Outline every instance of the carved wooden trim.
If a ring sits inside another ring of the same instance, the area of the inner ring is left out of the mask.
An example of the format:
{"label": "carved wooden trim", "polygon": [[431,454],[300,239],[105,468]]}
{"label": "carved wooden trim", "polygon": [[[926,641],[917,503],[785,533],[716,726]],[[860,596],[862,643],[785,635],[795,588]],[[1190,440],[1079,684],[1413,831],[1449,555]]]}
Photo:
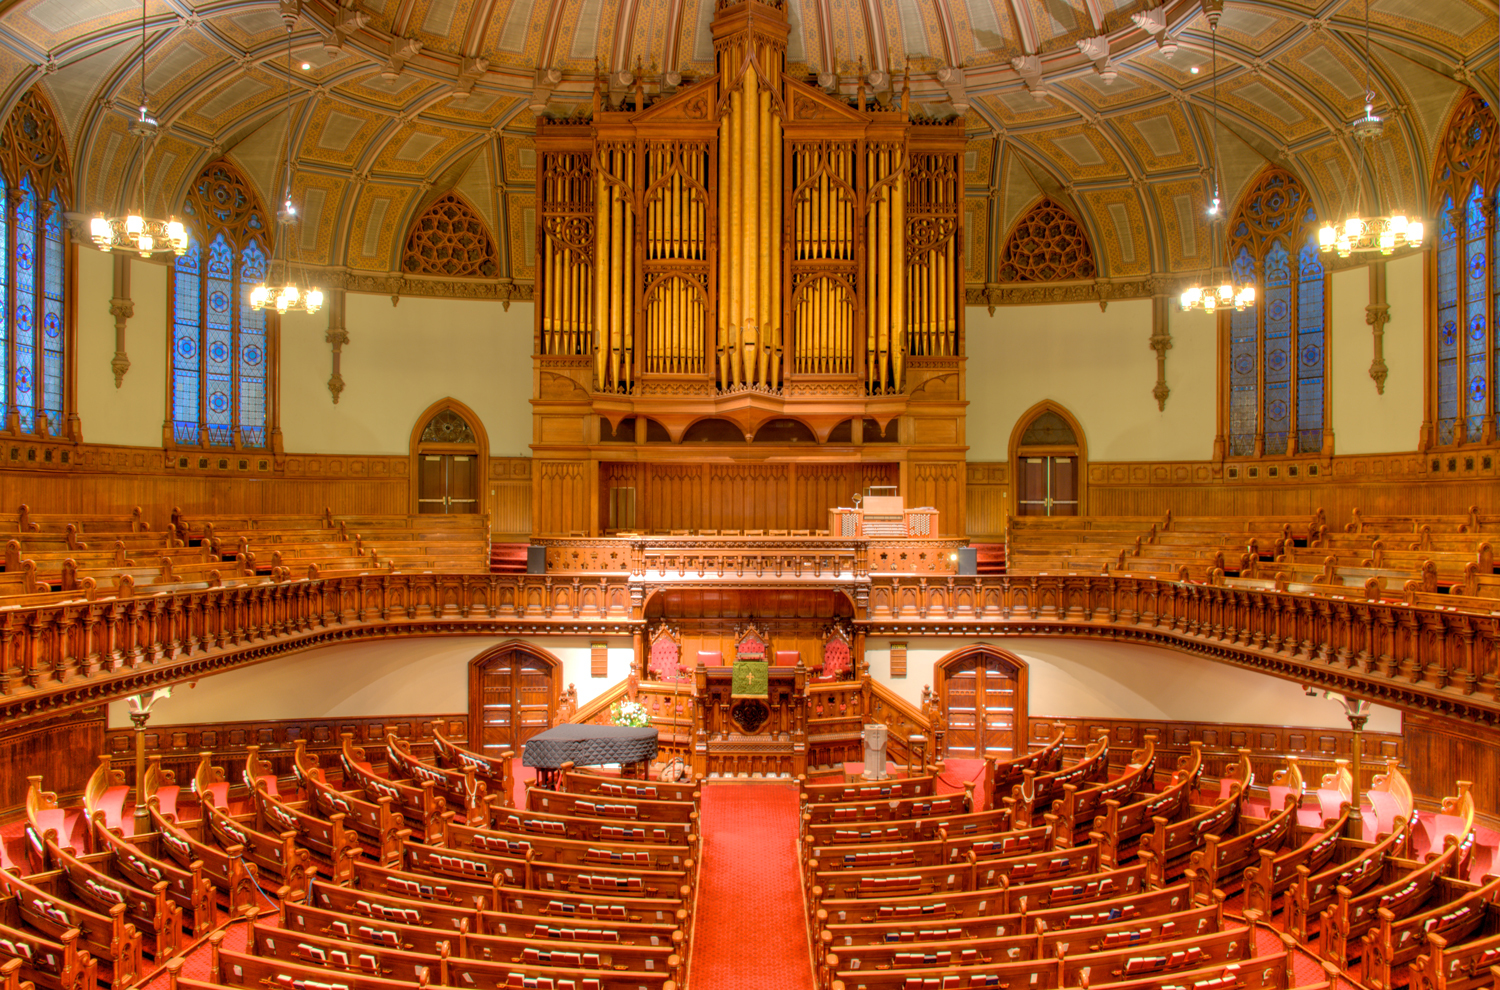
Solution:
{"label": "carved wooden trim", "polygon": [[1149,341],[1150,346],[1156,354],[1157,368],[1157,379],[1153,391],[1159,411],[1164,411],[1165,403],[1171,391],[1166,380],[1166,353],[1173,345],[1170,329],[1169,316],[1170,298],[1158,295],[1153,297],[1152,332]]}
{"label": "carved wooden trim", "polygon": [[338,288],[328,291],[328,328],[324,337],[331,347],[331,376],[327,383],[333,404],[337,404],[345,385],[341,372],[341,349],[350,341],[346,323],[346,289]]}
{"label": "carved wooden trim", "polygon": [[130,257],[123,253],[114,253],[112,258],[113,288],[109,312],[114,319],[115,335],[115,353],[111,361],[111,365],[117,389],[122,386],[123,378],[131,366],[126,350],[125,334],[127,321],[135,315],[130,286]]}
{"label": "carved wooden trim", "polygon": [[1386,261],[1378,260],[1369,265],[1369,301],[1365,309],[1365,322],[1372,327],[1373,359],[1368,372],[1377,389],[1377,394],[1383,394],[1388,370],[1383,354],[1383,343],[1384,329],[1390,318],[1386,292]]}

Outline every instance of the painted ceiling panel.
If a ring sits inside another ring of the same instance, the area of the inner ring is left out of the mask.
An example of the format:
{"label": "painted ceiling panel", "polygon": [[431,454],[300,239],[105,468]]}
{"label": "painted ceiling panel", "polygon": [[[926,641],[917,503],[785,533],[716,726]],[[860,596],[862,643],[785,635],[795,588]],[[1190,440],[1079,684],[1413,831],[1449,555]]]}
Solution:
{"label": "painted ceiling panel", "polygon": [[1007,5],[1002,14],[991,0],[948,0],[948,8],[954,24],[954,32],[958,58],[964,66],[974,67],[1001,62],[1008,64],[1010,58],[1021,54]]}
{"label": "painted ceiling panel", "polygon": [[[130,24],[140,27],[141,6],[138,0],[24,0],[5,11],[3,21],[5,28],[44,51],[51,50],[84,37]],[[149,0],[146,9],[149,19],[176,11],[164,0]]]}
{"label": "painted ceiling panel", "polygon": [[494,183],[489,152],[487,151],[477,156],[469,168],[457,183],[456,188],[482,216],[488,226],[492,236],[498,240],[498,228],[496,221]]}
{"label": "painted ceiling panel", "polygon": [[101,87],[120,60],[138,52],[138,45],[122,41],[107,52],[101,52],[91,57],[79,59],[51,74],[45,81],[45,86],[62,121],[67,147],[72,148],[76,143],[79,129],[88,120],[95,101],[99,96]]}
{"label": "painted ceiling panel", "polygon": [[1131,188],[1089,191],[1083,196],[1096,220],[1095,229],[1098,238],[1093,246],[1097,266],[1101,275],[1116,277],[1144,274],[1151,270],[1150,245],[1145,222],[1135,190]]}

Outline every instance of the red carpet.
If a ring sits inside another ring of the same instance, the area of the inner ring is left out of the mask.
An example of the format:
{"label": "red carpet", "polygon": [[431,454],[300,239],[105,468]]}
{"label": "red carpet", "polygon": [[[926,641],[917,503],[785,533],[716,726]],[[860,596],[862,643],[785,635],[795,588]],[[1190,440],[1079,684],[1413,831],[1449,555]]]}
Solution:
{"label": "red carpet", "polygon": [[798,808],[796,790],[791,784],[712,782],[703,787],[700,822],[704,837],[703,862],[700,869],[688,985],[709,990],[815,990],[807,942],[807,923],[796,851]]}

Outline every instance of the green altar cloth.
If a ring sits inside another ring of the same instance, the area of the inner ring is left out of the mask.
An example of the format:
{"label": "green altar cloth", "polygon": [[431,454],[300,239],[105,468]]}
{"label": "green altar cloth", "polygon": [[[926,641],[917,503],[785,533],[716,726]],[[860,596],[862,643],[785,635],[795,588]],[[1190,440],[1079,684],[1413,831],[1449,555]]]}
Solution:
{"label": "green altar cloth", "polygon": [[732,698],[768,698],[768,665],[765,661],[745,660],[736,660],[733,666],[732,677]]}

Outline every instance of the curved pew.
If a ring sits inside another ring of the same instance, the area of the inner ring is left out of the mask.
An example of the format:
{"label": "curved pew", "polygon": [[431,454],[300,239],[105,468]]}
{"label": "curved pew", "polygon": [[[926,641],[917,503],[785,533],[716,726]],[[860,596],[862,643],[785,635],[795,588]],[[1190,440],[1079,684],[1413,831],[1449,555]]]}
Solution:
{"label": "curved pew", "polygon": [[1412,962],[1430,945],[1430,938],[1439,937],[1446,943],[1458,943],[1481,929],[1487,917],[1494,917],[1500,906],[1500,878],[1492,878],[1481,886],[1447,880],[1438,880],[1439,895],[1427,910],[1408,914],[1401,919],[1384,905],[1377,910],[1378,921],[1363,937],[1362,982],[1378,990],[1389,990],[1399,982],[1395,979],[1396,968]]}
{"label": "curved pew", "polygon": [[814,858],[808,862],[806,873],[811,904],[830,899],[934,893],[947,890],[968,891],[1045,881],[1099,872],[1099,862],[1097,845],[982,861],[966,852],[962,860],[932,867],[891,866],[887,867],[855,865],[844,869],[819,869],[823,862]]}
{"label": "curved pew", "polygon": [[6,921],[0,924],[0,960],[8,966],[14,961],[18,966],[18,975],[46,990],[98,990],[98,964],[89,953],[79,948],[81,933],[76,929],[69,929],[53,940],[20,926],[19,912],[12,906],[0,914]]}
{"label": "curved pew", "polygon": [[1051,849],[1054,831],[1049,825],[1036,829],[989,834],[962,834],[952,838],[941,827],[936,838],[911,842],[871,843],[853,843],[830,846],[815,846],[810,835],[804,841],[804,861],[811,871],[860,870],[901,866],[934,866],[961,862],[972,849],[977,859],[986,860]]}
{"label": "curved pew", "polygon": [[478,777],[486,783],[492,796],[504,807],[514,807],[514,788],[515,780],[512,768],[513,752],[505,751],[498,757],[490,757],[460,746],[443,735],[435,726],[433,732],[434,757],[436,765],[453,769],[473,768]]}
{"label": "curved pew", "polygon": [[167,897],[168,881],[160,880],[149,889],[142,889],[115,873],[112,853],[76,855],[71,848],[61,846],[55,829],[39,825],[34,808],[57,810],[56,794],[42,791],[40,776],[29,776],[26,803],[28,820],[25,829],[28,855],[40,872],[57,871],[74,901],[100,914],[110,913],[116,906],[124,906],[124,916],[142,935],[151,937],[150,950],[155,959],[162,960],[179,950],[184,922],[182,909]]}
{"label": "curved pew", "polygon": [[305,751],[305,739],[296,739],[294,745],[293,766],[294,772],[312,807],[331,822],[335,815],[343,815],[345,822],[361,835],[374,841],[378,861],[393,865],[401,861],[403,843],[414,834],[402,817],[395,813],[391,797],[383,795],[372,802],[352,792],[341,791],[328,783],[324,772]]}
{"label": "curved pew", "polygon": [[855,782],[837,782],[814,785],[805,783],[805,777],[798,780],[800,802],[804,805],[813,804],[855,802],[927,797],[934,794],[935,776],[927,775],[918,777],[902,778],[892,778],[881,781]]}
{"label": "curved pew", "polygon": [[408,870],[437,877],[452,877],[471,880],[494,880],[503,884],[533,890],[555,890],[602,893],[626,897],[666,897],[686,889],[691,892],[694,881],[691,860],[681,869],[640,869],[629,863],[576,864],[540,861],[534,848],[523,857],[501,856],[467,850],[454,850],[408,842],[406,846],[406,866]]}
{"label": "curved pew", "polygon": [[[107,828],[119,829],[122,824],[124,805],[129,796],[129,789],[125,784],[124,772],[113,769],[111,756],[101,753],[98,765],[86,784],[82,797],[85,819],[90,822],[102,815]],[[95,835],[90,829],[87,838],[89,852],[98,852],[99,848],[91,844]]]}
{"label": "curved pew", "polygon": [[802,826],[803,843],[810,841],[817,846],[884,842],[922,841],[938,838],[941,831],[950,836],[999,836],[1012,830],[1010,809],[1003,809],[947,816],[928,816],[895,821],[883,821],[862,825],[831,823]]}
{"label": "curved pew", "polygon": [[1257,851],[1258,864],[1247,867],[1244,874],[1247,911],[1259,911],[1261,917],[1271,917],[1284,893],[1297,881],[1303,869],[1309,874],[1319,872],[1336,859],[1342,847],[1361,842],[1362,825],[1357,813],[1349,803],[1344,803],[1337,817],[1328,819],[1320,829],[1314,830],[1295,824],[1290,848],[1280,853],[1266,848]]}
{"label": "curved pew", "polygon": [[1013,785],[1008,794],[990,805],[1010,807],[1016,826],[1023,827],[1033,824],[1058,800],[1063,797],[1065,784],[1081,785],[1103,784],[1108,778],[1108,759],[1109,737],[1103,735],[1086,747],[1080,760],[1071,766],[1061,767],[1042,773],[1029,767],[1023,771],[1021,780]]}
{"label": "curved pew", "polygon": [[242,908],[255,904],[257,892],[254,879],[254,866],[243,861],[243,847],[236,846],[226,847],[204,842],[161,812],[157,795],[147,799],[147,808],[157,841],[157,849],[146,848],[159,858],[169,858],[180,867],[190,869],[198,863],[211,884],[225,896],[231,914],[237,914]]}
{"label": "curved pew", "polygon": [[449,823],[445,829],[443,847],[456,850],[469,850],[513,857],[532,857],[535,862],[588,866],[635,867],[648,870],[665,868],[691,870],[696,866],[693,851],[688,845],[627,843],[616,840],[601,842],[542,836],[508,834]]}
{"label": "curved pew", "polygon": [[203,934],[216,923],[215,893],[199,861],[182,868],[175,863],[151,855],[134,840],[125,840],[116,830],[106,826],[104,812],[96,812],[91,824],[96,848],[112,857],[114,873],[143,890],[153,890],[158,883],[167,882],[166,896],[182,910],[189,931],[195,936]]}
{"label": "curved pew", "polygon": [[1237,776],[1227,776],[1221,779],[1221,792],[1225,794],[1217,803],[1204,807],[1187,805],[1187,816],[1174,821],[1164,816],[1153,816],[1151,830],[1142,835],[1137,854],[1147,861],[1150,881],[1153,886],[1163,886],[1167,880],[1182,876],[1193,855],[1201,850],[1205,837],[1232,834],[1239,829],[1249,788],[1253,778],[1248,749],[1241,749]]}
{"label": "curved pew", "polygon": [[195,789],[199,797],[200,820],[196,823],[200,840],[206,844],[211,840],[226,850],[233,847],[242,848],[241,856],[256,866],[259,874],[268,875],[280,883],[276,897],[300,898],[305,891],[310,867],[310,854],[296,844],[298,833],[292,828],[274,834],[260,831],[252,826],[255,815],[235,816],[215,802],[215,791],[223,792],[226,779],[223,769],[211,765],[212,754],[204,752],[195,774]]}
{"label": "curved pew", "polygon": [[965,784],[965,793],[927,797],[901,798],[871,802],[821,803],[805,805],[802,817],[803,825],[890,821],[897,821],[917,817],[963,814],[973,810],[974,785],[972,781]]}
{"label": "curved pew", "polygon": [[1297,866],[1297,878],[1285,894],[1286,930],[1300,941],[1307,942],[1311,939],[1311,920],[1317,918],[1335,900],[1339,886],[1352,893],[1361,892],[1378,881],[1382,875],[1387,857],[1399,857],[1410,848],[1410,825],[1398,819],[1395,831],[1376,843],[1348,842],[1346,847],[1356,849],[1363,847],[1352,859],[1335,863],[1316,874],[1312,874],[1306,865]]}
{"label": "curved pew", "polygon": [[439,841],[445,819],[453,815],[444,797],[438,793],[432,781],[422,781],[415,786],[390,779],[375,773],[364,748],[354,744],[352,733],[341,733],[341,763],[343,768],[345,785],[357,785],[371,801],[384,797],[390,798],[392,810],[399,813],[412,826],[414,834],[429,842]]}
{"label": "curved pew", "polygon": [[1238,886],[1247,867],[1257,862],[1262,851],[1274,854],[1283,849],[1293,836],[1303,795],[1304,786],[1296,756],[1288,756],[1289,769],[1277,772],[1273,780],[1271,793],[1275,795],[1278,787],[1284,791],[1284,807],[1263,822],[1234,835],[1207,834],[1204,838],[1202,847],[1191,853],[1184,874],[1193,884],[1195,892],[1206,893],[1215,888]]}
{"label": "curved pew", "polygon": [[1056,737],[1047,743],[1039,750],[1002,761],[991,758],[986,758],[980,781],[979,793],[986,795],[989,808],[998,808],[1002,799],[1011,792],[1013,787],[1021,782],[1028,770],[1033,775],[1050,774],[1062,768],[1062,747],[1066,732],[1060,729]]}
{"label": "curved pew", "polygon": [[535,787],[527,789],[527,810],[569,815],[617,819],[647,823],[662,822],[697,823],[698,814],[691,803],[642,799],[594,798]]}
{"label": "curved pew", "polygon": [[109,985],[117,990],[133,985],[144,973],[142,966],[142,937],[135,927],[125,919],[126,905],[118,904],[101,913],[58,896],[56,890],[62,880],[60,873],[48,872],[24,880],[5,870],[0,870],[0,898],[12,899],[18,906],[19,918],[26,926],[59,943],[70,932],[79,932],[83,946],[96,959],[107,961],[110,965]]}
{"label": "curved pew", "polygon": [[689,801],[697,806],[701,798],[702,781],[682,782],[671,782],[655,780],[640,780],[607,773],[597,768],[580,768],[567,761],[560,766],[558,789],[566,792],[607,797],[643,798],[655,800]]}
{"label": "curved pew", "polygon": [[1074,784],[1065,784],[1063,797],[1053,805],[1052,812],[1057,816],[1060,845],[1071,845],[1088,840],[1088,833],[1094,826],[1096,814],[1103,812],[1107,800],[1125,801],[1143,788],[1148,789],[1154,784],[1156,756],[1154,734],[1147,734],[1142,749],[1133,751],[1125,773],[1116,779],[1102,784],[1085,786]]}
{"label": "curved pew", "polygon": [[1412,990],[1478,990],[1492,986],[1500,986],[1494,967],[1500,966],[1500,914],[1491,911],[1485,919],[1483,937],[1453,945],[1439,932],[1427,935],[1425,950],[1409,967]]}
{"label": "curved pew", "polygon": [[613,819],[520,810],[504,810],[499,813],[491,826],[491,831],[525,835],[534,834],[589,841],[614,841],[688,846],[696,849],[702,842],[691,822],[632,822]]}
{"label": "curved pew", "polygon": [[1136,840],[1152,829],[1154,819],[1160,817],[1170,822],[1185,814],[1190,805],[1192,790],[1198,781],[1202,768],[1201,742],[1192,740],[1189,755],[1179,759],[1179,765],[1162,791],[1154,794],[1142,792],[1147,795],[1127,804],[1120,799],[1111,797],[1104,800],[1104,813],[1095,819],[1094,829],[1088,835],[1100,844],[1102,862],[1108,866],[1118,865],[1135,852]]}
{"label": "curved pew", "polygon": [[475,768],[447,769],[424,762],[411,752],[410,743],[389,732],[386,738],[387,772],[390,777],[397,780],[431,781],[439,795],[443,797],[449,806],[462,810],[465,823],[476,826],[486,823],[493,817],[487,782],[478,778]]}

